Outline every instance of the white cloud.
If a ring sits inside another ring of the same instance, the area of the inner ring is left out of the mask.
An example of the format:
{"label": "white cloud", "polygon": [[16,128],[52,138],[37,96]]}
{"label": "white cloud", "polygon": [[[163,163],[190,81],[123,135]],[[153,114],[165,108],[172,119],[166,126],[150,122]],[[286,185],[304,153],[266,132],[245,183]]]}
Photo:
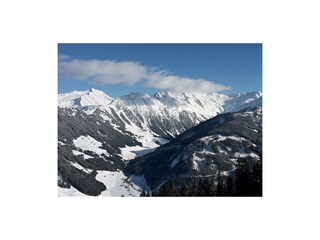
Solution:
{"label": "white cloud", "polygon": [[167,89],[174,92],[196,92],[209,93],[222,91],[232,89],[228,86],[220,85],[221,84],[216,84],[210,81],[202,79],[197,79],[185,78],[177,76],[169,75],[164,75],[155,73],[155,74],[150,74],[149,79],[146,83],[147,86],[150,87],[161,89]]}
{"label": "white cloud", "polygon": [[194,79],[170,75],[168,70],[160,70],[157,68],[145,66],[137,62],[125,61],[120,62],[109,60],[87,60],[73,59],[69,56],[63,55],[59,55],[59,72],[65,79],[69,79],[86,81],[88,80],[100,85],[124,83],[123,84],[133,85],[139,82],[143,82],[145,86],[176,92],[217,92],[231,89],[230,87],[214,83],[204,79]]}
{"label": "white cloud", "polygon": [[105,60],[104,61],[98,60],[84,60],[74,59],[70,61],[61,61],[59,64],[59,74],[62,74],[66,79],[83,80],[91,80],[96,83],[101,85],[121,83],[134,84],[144,79],[147,75],[147,71],[145,67],[140,64],[136,62],[120,62]]}

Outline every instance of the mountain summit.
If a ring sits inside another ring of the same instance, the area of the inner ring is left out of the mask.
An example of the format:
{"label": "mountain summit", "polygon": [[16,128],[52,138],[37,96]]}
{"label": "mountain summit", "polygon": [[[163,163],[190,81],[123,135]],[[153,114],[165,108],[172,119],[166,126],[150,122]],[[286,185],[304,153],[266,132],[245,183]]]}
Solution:
{"label": "mountain summit", "polygon": [[114,99],[102,92],[102,91],[91,88],[90,90],[84,91],[73,91],[69,93],[65,93],[61,94],[58,95],[58,106],[61,107],[74,107],[95,106],[105,106],[109,104]]}

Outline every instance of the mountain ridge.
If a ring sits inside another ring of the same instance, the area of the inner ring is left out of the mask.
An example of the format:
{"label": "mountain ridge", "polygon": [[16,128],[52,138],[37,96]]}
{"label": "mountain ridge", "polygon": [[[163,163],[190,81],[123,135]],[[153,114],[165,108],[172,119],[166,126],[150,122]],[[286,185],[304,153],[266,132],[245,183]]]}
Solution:
{"label": "mountain ridge", "polygon": [[[161,99],[170,97],[172,98],[174,97],[181,100],[182,97],[187,98],[200,96],[204,97],[213,96],[223,96],[231,98],[237,98],[242,97],[248,95],[256,94],[256,98],[262,97],[262,91],[251,91],[232,94],[208,93],[191,93],[185,92],[179,93],[175,93],[168,91],[164,91],[155,93],[150,95],[150,94],[138,92],[133,92],[128,94],[113,98],[109,96],[103,91],[92,88],[88,90],[81,91],[75,90],[70,92],[58,94],[58,107],[79,107],[77,104],[72,105],[67,101],[75,100],[79,98],[88,96],[92,93],[100,95],[99,97],[103,96],[111,102],[102,101],[99,103],[93,104],[89,102],[83,102],[80,107],[89,106],[95,105],[100,106],[109,105],[112,101],[117,99],[126,100],[126,99],[135,100],[138,96],[142,96],[145,98],[150,98]],[[102,100],[100,99],[96,98],[98,100]]]}
{"label": "mountain ridge", "polygon": [[[91,114],[97,110],[101,111],[101,116],[107,120],[116,118],[124,123],[130,124],[131,120],[142,129],[144,125],[147,128],[153,127],[153,132],[157,135],[161,135],[171,137],[176,135],[184,131],[192,125],[191,123],[196,124],[223,112],[228,112],[237,111],[247,107],[256,107],[262,105],[262,93],[258,91],[256,92],[241,93],[232,95],[228,95],[215,93],[208,94],[204,93],[182,93],[160,92],[153,95],[138,93],[132,93],[116,98],[112,98],[99,90],[92,89],[85,91],[75,91],[68,93],[58,95],[58,106],[63,108],[68,107],[83,110],[86,114]],[[155,128],[155,121],[160,127],[164,122],[168,125],[168,121],[173,122],[173,126],[168,129]],[[176,122],[177,119],[184,119],[183,124]]]}

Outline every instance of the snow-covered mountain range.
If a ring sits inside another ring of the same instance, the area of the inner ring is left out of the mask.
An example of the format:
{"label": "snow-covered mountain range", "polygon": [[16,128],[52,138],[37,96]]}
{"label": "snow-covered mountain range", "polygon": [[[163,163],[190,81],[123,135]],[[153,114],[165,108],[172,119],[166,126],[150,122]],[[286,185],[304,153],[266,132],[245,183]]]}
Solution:
{"label": "snow-covered mountain range", "polygon": [[189,128],[220,113],[236,111],[249,107],[256,107],[262,105],[262,92],[251,92],[243,94],[227,95],[214,93],[210,94],[183,93],[177,94],[166,92],[162,92],[152,95],[137,93],[133,93],[117,98],[112,98],[101,91],[95,89],[91,89],[87,91],[76,91],[64,94],[59,94],[58,99],[58,106],[64,108],[73,108],[81,110],[87,114],[97,114],[105,120],[116,124],[115,128],[125,125],[126,129],[134,133],[137,131],[147,132],[155,136],[168,137],[173,137],[183,132]]}
{"label": "snow-covered mountain range", "polygon": [[[108,182],[118,182],[119,186],[114,186],[117,191],[112,192],[126,196],[136,195],[138,190],[147,185],[143,177],[130,177],[131,181],[121,173],[130,160],[143,155],[170,141],[180,134],[204,121],[222,113],[238,111],[250,107],[262,107],[262,92],[256,92],[228,95],[214,93],[210,94],[182,93],[177,94],[168,92],[157,93],[153,95],[134,93],[117,98],[113,98],[96,89],[91,89],[87,91],[76,91],[58,95],[58,151],[59,195],[71,195],[78,191],[88,195],[113,195],[108,188],[101,176],[109,176]],[[112,176],[122,177],[110,180]],[[123,192],[117,189],[121,184]]]}

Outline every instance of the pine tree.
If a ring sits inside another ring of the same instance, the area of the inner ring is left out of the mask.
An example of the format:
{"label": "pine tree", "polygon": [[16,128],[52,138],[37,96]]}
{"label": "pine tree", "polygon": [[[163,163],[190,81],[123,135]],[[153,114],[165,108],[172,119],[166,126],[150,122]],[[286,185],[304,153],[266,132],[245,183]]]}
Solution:
{"label": "pine tree", "polygon": [[214,178],[211,178],[211,196],[216,196],[216,183]]}
{"label": "pine tree", "polygon": [[203,196],[213,196],[214,194],[214,183],[211,178],[205,178],[203,181]]}
{"label": "pine tree", "polygon": [[176,186],[174,180],[170,180],[172,181],[169,181],[167,188],[167,192],[166,195],[169,196],[177,196]]}
{"label": "pine tree", "polygon": [[169,191],[168,184],[169,183],[165,183],[159,190],[157,196],[163,197],[168,196]]}
{"label": "pine tree", "polygon": [[199,196],[199,191],[200,193],[199,186],[199,179],[197,178],[192,177],[194,178],[190,178],[190,185],[189,196]]}
{"label": "pine tree", "polygon": [[146,197],[146,195],[145,190],[143,190],[140,195],[140,197]]}
{"label": "pine tree", "polygon": [[217,185],[216,196],[223,196],[223,188],[224,188],[222,179],[220,171],[220,168],[217,175]]}
{"label": "pine tree", "polygon": [[179,193],[180,196],[189,196],[189,192],[187,184],[185,179],[181,181],[181,187]]}
{"label": "pine tree", "polygon": [[252,172],[253,182],[253,196],[262,196],[262,165],[261,161],[258,161],[254,163]]}
{"label": "pine tree", "polygon": [[227,176],[225,187],[224,192],[226,196],[233,196],[234,194],[234,187],[233,178],[230,174],[229,176]]}
{"label": "pine tree", "polygon": [[198,181],[198,186],[196,196],[205,196],[205,189],[203,177],[202,179],[201,177]]}
{"label": "pine tree", "polygon": [[253,190],[253,179],[252,172],[251,172],[248,159],[242,158],[238,158],[237,164],[237,168],[235,171],[235,192],[236,196],[252,196],[254,191]]}

